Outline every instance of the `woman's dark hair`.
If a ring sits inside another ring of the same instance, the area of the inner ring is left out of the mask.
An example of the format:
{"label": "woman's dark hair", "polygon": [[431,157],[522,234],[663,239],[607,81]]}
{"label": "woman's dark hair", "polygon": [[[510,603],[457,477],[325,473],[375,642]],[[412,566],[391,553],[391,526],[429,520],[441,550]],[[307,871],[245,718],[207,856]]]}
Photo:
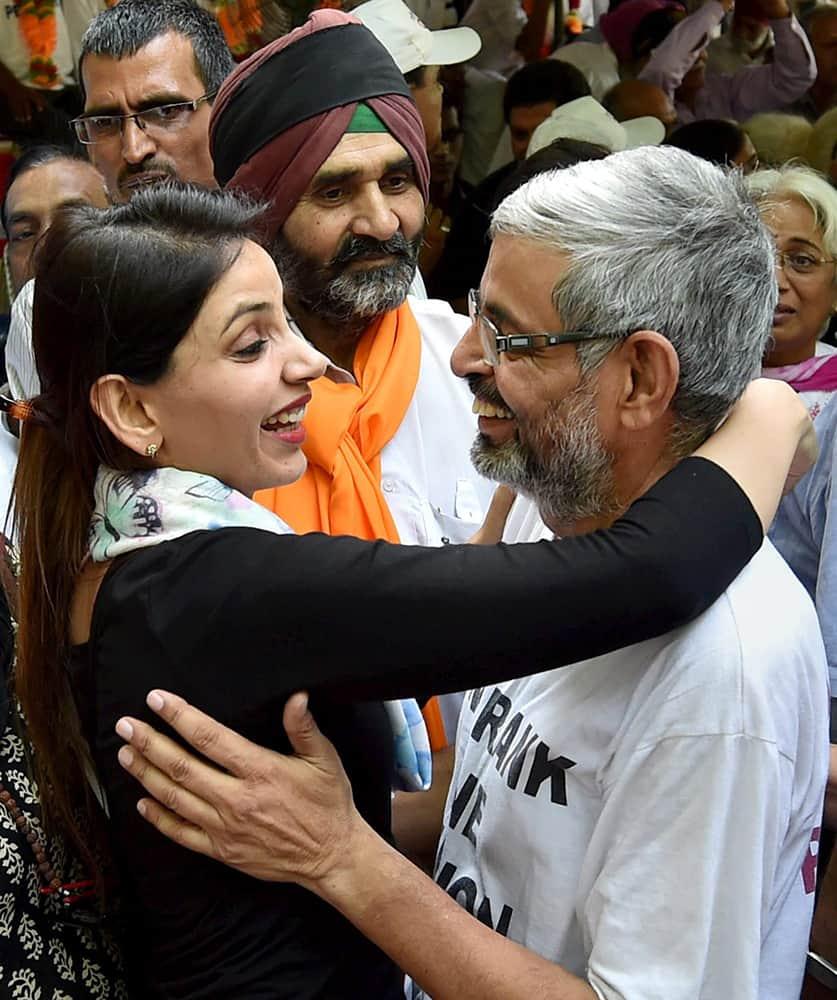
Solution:
{"label": "woman's dark hair", "polygon": [[664,144],[677,147],[700,158],[722,166],[729,166],[741,152],[745,142],[746,134],[741,126],[734,122],[720,119],[705,119],[686,124],[676,128]]}
{"label": "woman's dark hair", "polygon": [[102,463],[124,471],[143,466],[145,460],[118,442],[90,407],[90,389],[103,374],[116,373],[142,385],[155,382],[168,370],[173,352],[192,325],[210,292],[236,259],[244,239],[253,235],[263,210],[232,195],[193,187],[164,185],[138,192],[129,203],[102,211],[84,205],[59,210],[38,251],[33,309],[33,348],[43,393],[32,401],[33,415],[23,426],[14,491],[15,522],[21,557],[19,655],[15,681],[36,751],[36,766],[46,822],[65,836],[95,872],[90,844],[78,820],[95,820],[96,809],[85,774],[88,753],[65,667],[70,653],[70,616],[74,590],[86,556],[96,471]]}
{"label": "woman's dark hair", "polygon": [[527,65],[516,71],[509,79],[504,92],[503,104],[504,120],[509,123],[511,111],[516,107],[532,105],[550,101],[555,103],[557,107],[576,99],[591,95],[590,87],[582,72],[576,67],[569,63],[554,59],[544,59]]}
{"label": "woman's dark hair", "polygon": [[80,161],[91,167],[90,161],[77,149],[71,146],[62,146],[42,144],[28,147],[14,162],[9,173],[6,190],[0,203],[0,223],[5,231],[8,232],[7,219],[7,201],[9,193],[15,181],[31,170],[57,160],[69,160]]}
{"label": "woman's dark hair", "polygon": [[584,161],[602,159],[610,154],[610,150],[596,144],[570,138],[559,138],[522,161],[498,189],[494,207],[533,177],[551,170],[563,169]]}

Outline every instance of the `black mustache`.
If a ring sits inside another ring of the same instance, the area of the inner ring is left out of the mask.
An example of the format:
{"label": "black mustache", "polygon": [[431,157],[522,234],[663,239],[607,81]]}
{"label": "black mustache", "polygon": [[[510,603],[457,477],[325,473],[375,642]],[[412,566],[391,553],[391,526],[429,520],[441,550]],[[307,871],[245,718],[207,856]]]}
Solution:
{"label": "black mustache", "polygon": [[469,373],[466,377],[470,390],[477,398],[498,408],[511,409],[497,390],[496,385],[493,380],[484,376]]}
{"label": "black mustache", "polygon": [[163,173],[173,180],[177,180],[177,175],[175,171],[169,163],[158,161],[153,158],[147,158],[139,163],[126,163],[120,172],[119,176],[119,180],[138,174],[149,173]]}
{"label": "black mustache", "polygon": [[413,245],[402,233],[398,232],[383,242],[370,237],[362,236],[351,236],[331,261],[331,267],[341,267],[357,261],[368,259],[374,259],[383,256],[406,257],[413,261],[415,254]]}

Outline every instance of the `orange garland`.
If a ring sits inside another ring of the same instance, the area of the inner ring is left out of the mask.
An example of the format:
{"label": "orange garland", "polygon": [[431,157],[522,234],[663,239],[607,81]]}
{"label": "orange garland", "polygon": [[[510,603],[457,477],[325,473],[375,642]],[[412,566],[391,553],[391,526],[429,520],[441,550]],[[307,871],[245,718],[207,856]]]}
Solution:
{"label": "orange garland", "polygon": [[28,76],[33,86],[45,89],[53,88],[59,81],[58,69],[52,58],[57,44],[57,28],[55,14],[55,0],[15,0],[15,10],[22,35],[30,52],[30,59]]}
{"label": "orange garland", "polygon": [[233,54],[240,57],[248,54],[261,45],[262,41],[260,34],[263,24],[263,20],[259,0],[216,0],[214,5],[215,15],[221,27],[228,45]]}

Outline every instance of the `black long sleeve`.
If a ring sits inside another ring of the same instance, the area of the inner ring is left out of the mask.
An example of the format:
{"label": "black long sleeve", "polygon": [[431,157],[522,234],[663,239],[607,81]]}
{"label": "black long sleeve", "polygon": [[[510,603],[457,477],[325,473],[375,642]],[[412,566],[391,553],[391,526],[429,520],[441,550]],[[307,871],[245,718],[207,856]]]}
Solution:
{"label": "black long sleeve", "polygon": [[272,535],[246,528],[196,533],[131,557],[107,582],[105,604],[116,611],[143,594],[147,619],[168,662],[181,665],[174,678],[186,698],[200,691],[207,705],[207,676],[194,675],[193,664],[237,665],[230,681],[217,676],[219,699],[235,697],[228,685],[245,681],[253,700],[305,689],[343,699],[377,699],[459,690],[554,668],[662,634],[696,616],[716,599],[761,545],[761,528],[750,503],[735,483],[714,463],[690,458],[665,477],[610,529],[582,537],[526,545],[456,546],[437,549],[364,542],[346,537]]}

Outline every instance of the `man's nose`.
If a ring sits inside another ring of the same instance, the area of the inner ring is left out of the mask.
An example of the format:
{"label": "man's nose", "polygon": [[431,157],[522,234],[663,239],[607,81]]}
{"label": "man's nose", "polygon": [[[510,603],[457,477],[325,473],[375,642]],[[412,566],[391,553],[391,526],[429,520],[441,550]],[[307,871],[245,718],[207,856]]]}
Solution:
{"label": "man's nose", "polygon": [[485,354],[477,328],[476,323],[472,322],[465,333],[455,347],[451,357],[451,368],[455,375],[463,378],[470,374],[493,375],[493,368],[485,359]]}
{"label": "man's nose", "polygon": [[393,210],[386,196],[377,185],[371,185],[369,190],[365,191],[352,224],[352,229],[355,235],[369,236],[380,241],[389,240],[400,228],[400,218]]}
{"label": "man's nose", "polygon": [[147,132],[142,129],[132,117],[124,120],[122,125],[121,140],[123,157],[125,161],[132,164],[139,163],[148,156],[153,154],[156,150],[156,144],[149,136]]}

